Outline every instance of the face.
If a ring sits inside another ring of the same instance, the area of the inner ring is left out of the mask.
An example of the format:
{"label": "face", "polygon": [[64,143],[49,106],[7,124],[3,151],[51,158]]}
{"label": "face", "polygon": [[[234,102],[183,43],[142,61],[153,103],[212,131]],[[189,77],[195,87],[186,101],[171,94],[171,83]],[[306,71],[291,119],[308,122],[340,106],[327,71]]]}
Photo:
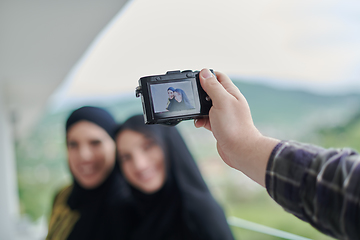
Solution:
{"label": "face", "polygon": [[182,95],[178,92],[174,92],[174,96],[177,102],[181,102],[182,100]]}
{"label": "face", "polygon": [[115,162],[116,146],[113,140],[104,129],[93,123],[86,121],[81,121],[71,126],[67,133],[67,142],[68,158],[70,169],[75,178],[81,186],[87,189],[91,189],[96,187],[103,183],[114,167]]}
{"label": "face", "polygon": [[158,191],[164,184],[166,176],[164,156],[164,153],[162,149],[154,140],[147,138],[142,134],[131,130],[125,130],[119,134],[116,139],[116,143],[120,159],[121,168],[124,175],[128,182],[134,187],[141,191],[149,194]]}
{"label": "face", "polygon": [[174,97],[174,92],[171,90],[166,91],[168,92],[168,97],[169,99],[173,99]]}

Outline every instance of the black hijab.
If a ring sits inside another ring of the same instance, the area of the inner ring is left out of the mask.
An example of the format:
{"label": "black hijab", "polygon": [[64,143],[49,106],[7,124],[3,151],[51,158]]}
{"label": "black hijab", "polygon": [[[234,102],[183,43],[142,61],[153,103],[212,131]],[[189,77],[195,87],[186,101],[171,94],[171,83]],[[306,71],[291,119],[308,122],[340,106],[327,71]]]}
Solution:
{"label": "black hijab", "polygon": [[123,131],[127,129],[141,133],[148,137],[153,139],[161,146],[164,151],[167,170],[166,182],[158,192],[151,194],[146,194],[129,185],[131,190],[131,200],[134,213],[128,218],[132,223],[132,227],[131,239],[137,240],[144,239],[156,240],[185,239],[227,240],[233,238],[232,234],[228,225],[223,211],[214,199],[204,181],[196,164],[182,138],[176,128],[160,125],[145,125],[142,116],[138,115],[130,118],[117,130],[117,136]]}
{"label": "black hijab", "polygon": [[[122,234],[123,229],[121,225],[122,223],[120,216],[114,216],[113,212],[115,208],[119,212],[126,199],[127,187],[120,173],[118,161],[115,161],[114,167],[109,175],[102,184],[93,189],[85,189],[73,177],[73,188],[67,202],[71,209],[80,212],[80,218],[76,223],[68,239],[119,239],[118,236]],[[76,123],[80,121],[88,121],[94,123],[102,128],[114,139],[114,131],[116,127],[116,123],[113,117],[106,110],[95,107],[86,106],[75,110],[69,117],[66,123],[66,133]]]}

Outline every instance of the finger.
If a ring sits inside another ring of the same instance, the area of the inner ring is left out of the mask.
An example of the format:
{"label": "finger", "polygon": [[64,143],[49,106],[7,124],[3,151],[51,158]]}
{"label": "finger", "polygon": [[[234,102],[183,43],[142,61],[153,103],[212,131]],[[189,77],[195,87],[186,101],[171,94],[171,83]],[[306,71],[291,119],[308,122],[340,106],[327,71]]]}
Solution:
{"label": "finger", "polygon": [[226,100],[229,96],[230,95],[222,85],[217,79],[207,68],[201,70],[199,75],[200,77],[200,83],[202,87],[204,90],[212,100],[214,106],[217,105],[221,105],[226,104]]}
{"label": "finger", "polygon": [[208,118],[201,118],[199,119],[195,119],[194,124],[196,128],[204,127],[206,129],[210,131],[211,131],[211,128],[210,123]]}
{"label": "finger", "polygon": [[238,99],[241,95],[241,93],[237,86],[236,86],[228,76],[220,72],[215,71],[217,72],[215,72],[217,79],[225,89],[225,90]]}
{"label": "finger", "polygon": [[196,128],[200,128],[204,126],[205,124],[205,120],[203,119],[194,119],[194,124]]}

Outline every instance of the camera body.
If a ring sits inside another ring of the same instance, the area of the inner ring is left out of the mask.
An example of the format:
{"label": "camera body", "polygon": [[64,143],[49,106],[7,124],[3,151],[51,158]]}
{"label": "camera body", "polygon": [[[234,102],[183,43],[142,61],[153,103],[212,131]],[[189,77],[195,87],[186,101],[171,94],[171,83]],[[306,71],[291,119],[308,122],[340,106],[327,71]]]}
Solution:
{"label": "camera body", "polygon": [[145,123],[148,124],[162,124],[174,126],[183,120],[201,118],[208,115],[212,104],[211,100],[201,86],[199,80],[199,71],[186,70],[184,71],[169,71],[163,75],[155,75],[143,77],[139,79],[139,85],[136,89],[136,97],[141,96]]}

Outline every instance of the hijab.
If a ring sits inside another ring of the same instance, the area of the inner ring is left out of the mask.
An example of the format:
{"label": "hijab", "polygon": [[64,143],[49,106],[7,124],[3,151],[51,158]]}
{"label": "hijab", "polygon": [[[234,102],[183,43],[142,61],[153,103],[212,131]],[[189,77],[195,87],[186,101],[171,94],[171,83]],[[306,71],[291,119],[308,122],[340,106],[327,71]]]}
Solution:
{"label": "hijab", "polygon": [[[120,216],[114,216],[113,212],[115,209],[119,212],[123,203],[125,202],[127,190],[119,168],[118,161],[115,160],[114,167],[104,182],[94,189],[84,189],[73,176],[73,187],[69,197],[67,203],[72,210],[77,210],[80,214],[80,218],[75,224],[72,231],[67,239],[119,239],[118,236],[123,234],[118,232],[122,230]],[[66,123],[66,133],[76,123],[80,121],[89,121],[104,129],[108,133],[110,137],[114,139],[114,130],[116,127],[116,123],[113,117],[105,109],[87,106],[78,109],[71,113]]]}
{"label": "hijab", "polygon": [[[178,93],[182,96],[182,100],[179,102],[176,100],[171,102],[171,103],[168,108],[169,111],[176,111],[192,109],[194,108],[191,104],[189,99],[188,98],[186,94],[182,89],[178,88],[173,91]],[[175,97],[174,98],[175,100]]]}
{"label": "hijab", "polygon": [[176,90],[174,89],[176,88],[170,87],[166,90],[169,91],[170,90],[174,92]]}
{"label": "hijab", "polygon": [[130,239],[138,240],[143,239],[157,240],[184,239],[223,239],[221,240],[234,239],[228,225],[223,211],[214,199],[204,181],[196,164],[182,138],[176,128],[160,125],[145,125],[142,116],[138,115],[130,118],[117,130],[117,137],[123,130],[130,130],[144,134],[144,136],[154,139],[164,151],[167,177],[164,184],[161,189],[152,194],[147,194],[129,185],[131,192],[131,199],[132,207],[134,212],[131,218],[133,229]]}

